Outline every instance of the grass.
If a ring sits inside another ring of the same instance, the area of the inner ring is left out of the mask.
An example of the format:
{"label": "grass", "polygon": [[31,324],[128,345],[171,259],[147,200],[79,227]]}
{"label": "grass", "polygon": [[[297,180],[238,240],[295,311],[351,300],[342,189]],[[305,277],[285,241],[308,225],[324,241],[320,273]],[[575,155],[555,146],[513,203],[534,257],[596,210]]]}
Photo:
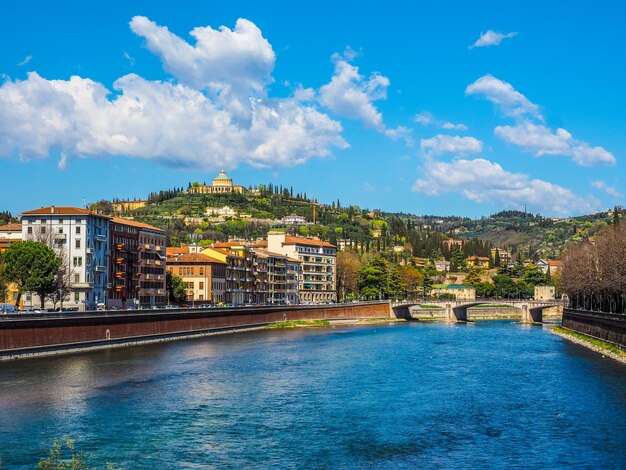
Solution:
{"label": "grass", "polygon": [[614,345],[598,339],[564,328],[560,326],[557,326],[552,329],[556,332],[574,337],[584,341],[592,345],[610,352],[622,357],[626,357],[626,352]]}
{"label": "grass", "polygon": [[516,307],[510,306],[512,305],[500,304],[480,304],[472,308],[502,308],[513,309]]}
{"label": "grass", "polygon": [[287,328],[291,328],[305,326],[313,326],[318,327],[323,326],[327,326],[331,323],[327,320],[302,320],[298,321],[292,321],[280,322],[272,323],[266,326],[266,328],[276,329]]}
{"label": "grass", "polygon": [[424,304],[420,304],[419,307],[423,309],[441,309],[444,308],[439,305]]}

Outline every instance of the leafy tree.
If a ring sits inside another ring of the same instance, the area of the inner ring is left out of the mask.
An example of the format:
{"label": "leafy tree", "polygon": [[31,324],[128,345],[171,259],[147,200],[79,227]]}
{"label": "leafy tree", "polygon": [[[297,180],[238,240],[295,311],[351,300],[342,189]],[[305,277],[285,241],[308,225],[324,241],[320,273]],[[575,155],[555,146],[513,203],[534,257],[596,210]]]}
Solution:
{"label": "leafy tree", "polygon": [[22,293],[30,291],[37,293],[40,298],[42,309],[45,301],[45,297],[56,289],[56,278],[61,262],[55,252],[44,243],[32,241],[25,241],[12,244],[4,255],[4,266],[3,270],[5,279],[15,283],[18,288],[18,295],[15,305],[19,305]]}
{"label": "leafy tree", "polygon": [[468,273],[466,277],[465,276],[464,284],[470,285],[475,287],[482,282],[481,277],[477,269],[471,269]]}
{"label": "leafy tree", "polygon": [[381,256],[377,255],[371,259],[369,263],[358,271],[358,285],[362,297],[369,298],[389,298],[398,296],[401,292],[401,286],[400,281],[396,267]]}
{"label": "leafy tree", "polygon": [[424,296],[428,296],[429,295],[433,285],[433,277],[437,275],[436,268],[432,265],[428,265],[423,268],[423,272],[422,289]]}
{"label": "leafy tree", "polygon": [[402,266],[398,268],[398,273],[402,287],[406,294],[407,298],[415,298],[424,278],[423,273],[413,266]]}
{"label": "leafy tree", "polygon": [[337,260],[336,273],[338,298],[343,301],[347,296],[355,294],[358,288],[358,272],[362,265],[358,254],[353,251],[341,251],[337,253]]}
{"label": "leafy tree", "polygon": [[185,286],[183,280],[179,277],[173,274],[168,271],[166,275],[166,285],[167,293],[169,301],[176,304],[180,304],[184,302],[186,298]]}
{"label": "leafy tree", "polygon": [[540,268],[534,265],[528,265],[525,269],[523,280],[527,285],[531,285],[534,290],[534,286],[539,285],[543,285],[547,284],[547,277]]}

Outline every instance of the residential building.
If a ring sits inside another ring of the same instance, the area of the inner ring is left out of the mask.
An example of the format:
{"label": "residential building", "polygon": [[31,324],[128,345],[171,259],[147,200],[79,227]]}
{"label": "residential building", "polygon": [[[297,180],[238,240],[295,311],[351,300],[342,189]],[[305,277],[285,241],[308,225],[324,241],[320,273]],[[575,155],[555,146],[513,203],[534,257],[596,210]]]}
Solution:
{"label": "residential building", "polygon": [[107,307],[132,308],[140,305],[147,306],[159,306],[166,303],[166,269],[165,254],[166,236],[162,230],[150,225],[132,220],[115,217],[110,220],[110,242],[111,262],[109,268],[109,283]]}
{"label": "residential building", "polygon": [[512,261],[512,257],[510,253],[511,252],[505,251],[507,250],[497,248],[493,248],[492,250],[491,248],[491,257],[495,262],[496,255],[498,256],[500,265],[503,266],[510,264]]}
{"label": "residential building", "polygon": [[[59,254],[66,269],[69,280],[69,296],[64,299],[63,306],[67,308],[75,308],[81,310],[93,310],[100,304],[105,304],[109,279],[109,222],[111,218],[82,208],[50,206],[21,213],[22,239],[45,242]],[[37,298],[33,296],[30,300],[32,305],[39,305]]]}
{"label": "residential building", "polygon": [[283,254],[294,260],[301,261],[301,270],[299,276],[299,301],[318,303],[336,301],[336,246],[318,239],[287,236],[285,233],[271,232],[268,235],[268,250],[275,253]]}
{"label": "residential building", "polygon": [[555,300],[555,286],[535,286],[534,291],[534,300],[540,301],[549,300]]}
{"label": "residential building", "polygon": [[285,255],[271,252],[261,248],[253,248],[253,261],[255,285],[255,303],[284,304],[291,304],[298,303],[298,278],[300,271],[300,262]]}
{"label": "residential building", "polygon": [[442,260],[438,260],[436,261],[435,262],[435,267],[438,272],[449,272],[450,270],[450,262],[448,261]]}
{"label": "residential building", "polygon": [[200,253],[188,253],[168,257],[167,264],[169,272],[181,278],[185,285],[185,290],[188,302],[209,303],[217,304],[226,302],[225,292],[226,288],[226,273],[227,263]]}
{"label": "residential building", "polygon": [[487,257],[472,256],[465,259],[468,266],[469,267],[479,269],[489,269],[489,258]]}
{"label": "residential building", "polygon": [[111,207],[114,212],[125,212],[145,207],[148,203],[148,201],[115,201],[111,203]]}
{"label": "residential building", "polygon": [[446,285],[435,285],[431,292],[431,296],[438,297],[442,295],[452,295],[458,301],[470,301],[476,299],[476,291],[474,287],[469,285],[459,284],[450,284]]}
{"label": "residential building", "polygon": [[217,217],[221,218],[230,217],[232,218],[237,217],[237,211],[229,206],[224,206],[220,208],[218,207],[207,207],[205,210],[205,214],[209,217]]}
{"label": "residential building", "polygon": [[463,244],[463,240],[455,239],[448,239],[441,242],[447,247],[448,251],[452,251],[457,248],[462,248]]}
{"label": "residential building", "polygon": [[13,223],[0,226],[0,254],[4,253],[8,248],[11,244],[22,240],[22,228],[21,224],[17,223]]}
{"label": "residential building", "polygon": [[211,247],[204,248],[201,253],[226,263],[226,276],[225,303],[233,305],[240,305],[254,303],[254,290],[255,284],[253,270],[253,257],[250,251],[250,247],[242,243],[219,243]]}
{"label": "residential building", "polygon": [[212,185],[200,185],[192,186],[189,190],[190,193],[209,194],[242,193],[246,190],[242,185],[234,185],[232,179],[228,176],[224,170],[222,170],[217,177],[213,179]]}
{"label": "residential building", "polygon": [[557,260],[545,259],[540,259],[534,264],[545,274],[550,273],[551,275],[557,272],[561,272],[562,268],[562,262]]}
{"label": "residential building", "polygon": [[150,225],[131,221],[138,229],[138,259],[139,271],[137,274],[139,278],[139,304],[146,306],[161,306],[165,304],[167,300],[166,289],[166,235],[164,231]]}
{"label": "residential building", "polygon": [[306,225],[307,223],[306,218],[302,216],[292,214],[287,216],[286,216],[281,219],[278,220],[278,222],[287,225],[293,225],[297,226],[302,225]]}

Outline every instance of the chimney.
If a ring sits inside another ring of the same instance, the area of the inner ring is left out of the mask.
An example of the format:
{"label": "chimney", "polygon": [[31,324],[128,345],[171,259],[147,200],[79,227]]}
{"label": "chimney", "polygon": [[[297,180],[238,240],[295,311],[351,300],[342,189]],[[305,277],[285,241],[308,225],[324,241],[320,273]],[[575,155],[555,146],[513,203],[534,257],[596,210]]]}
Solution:
{"label": "chimney", "polygon": [[51,213],[54,214],[55,212],[55,206],[51,206]]}

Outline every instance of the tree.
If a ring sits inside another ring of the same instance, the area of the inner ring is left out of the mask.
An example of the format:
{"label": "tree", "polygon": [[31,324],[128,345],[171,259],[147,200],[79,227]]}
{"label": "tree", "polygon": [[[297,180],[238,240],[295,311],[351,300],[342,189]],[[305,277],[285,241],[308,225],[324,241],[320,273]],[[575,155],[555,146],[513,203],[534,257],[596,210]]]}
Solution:
{"label": "tree", "polygon": [[374,298],[390,298],[398,296],[401,292],[401,287],[400,280],[397,269],[388,261],[378,254],[370,260],[367,266],[361,268],[358,272],[358,284],[361,296],[367,299]]}
{"label": "tree", "polygon": [[357,274],[362,265],[361,261],[357,253],[353,251],[342,251],[337,253],[337,260],[336,273],[338,298],[343,301],[348,295],[355,294],[358,288],[358,276]]}
{"label": "tree", "polygon": [[537,285],[543,285],[547,284],[547,277],[540,268],[532,264],[525,267],[523,278],[523,282],[533,287]]}
{"label": "tree", "polygon": [[4,256],[4,275],[7,280],[15,283],[18,288],[18,295],[15,305],[19,305],[22,293],[30,291],[37,293],[40,298],[42,308],[44,307],[45,297],[56,289],[55,280],[61,262],[55,252],[44,243],[32,241],[24,241],[11,244]]}
{"label": "tree", "polygon": [[433,285],[433,277],[438,273],[433,265],[428,265],[423,268],[422,290],[425,297],[429,295]]}
{"label": "tree", "polygon": [[465,276],[464,284],[470,285],[476,287],[480,282],[481,284],[481,277],[479,272],[475,269],[471,269],[468,273],[466,277]]}
{"label": "tree", "polygon": [[419,288],[422,284],[423,278],[424,278],[423,273],[413,266],[402,266],[398,268],[399,279],[406,294],[407,298],[412,299],[416,298]]}
{"label": "tree", "polygon": [[186,299],[185,285],[182,279],[168,271],[166,275],[166,288],[169,302],[177,304],[183,303]]}

